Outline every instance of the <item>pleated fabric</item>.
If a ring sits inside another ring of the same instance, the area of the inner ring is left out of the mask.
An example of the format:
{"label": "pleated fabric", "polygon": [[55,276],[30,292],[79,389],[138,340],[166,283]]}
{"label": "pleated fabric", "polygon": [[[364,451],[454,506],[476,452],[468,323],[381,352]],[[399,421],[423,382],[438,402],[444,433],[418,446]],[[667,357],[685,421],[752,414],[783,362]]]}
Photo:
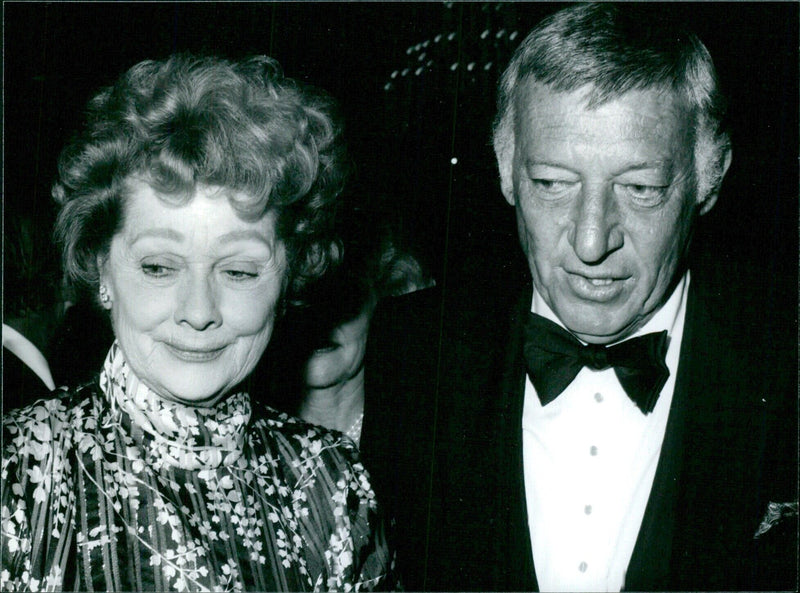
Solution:
{"label": "pleated fabric", "polygon": [[56,395],[7,414],[3,421],[1,573],[1,590],[158,591],[279,591],[392,589],[396,585],[392,559],[369,478],[350,439],[254,404],[246,393],[235,393],[213,408],[199,408],[161,400],[133,375],[115,343],[97,381],[74,390],[61,389]]}

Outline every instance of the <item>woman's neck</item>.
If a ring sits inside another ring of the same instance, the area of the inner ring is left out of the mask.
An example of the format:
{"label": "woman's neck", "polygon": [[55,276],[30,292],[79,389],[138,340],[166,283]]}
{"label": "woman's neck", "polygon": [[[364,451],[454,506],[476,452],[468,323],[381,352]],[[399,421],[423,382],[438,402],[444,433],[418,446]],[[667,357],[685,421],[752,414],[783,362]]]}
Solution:
{"label": "woman's neck", "polygon": [[327,428],[345,432],[357,422],[364,409],[364,371],[363,366],[357,374],[346,381],[329,387],[318,389],[310,388],[306,390],[305,395],[299,409],[299,416],[308,422],[321,425]]}

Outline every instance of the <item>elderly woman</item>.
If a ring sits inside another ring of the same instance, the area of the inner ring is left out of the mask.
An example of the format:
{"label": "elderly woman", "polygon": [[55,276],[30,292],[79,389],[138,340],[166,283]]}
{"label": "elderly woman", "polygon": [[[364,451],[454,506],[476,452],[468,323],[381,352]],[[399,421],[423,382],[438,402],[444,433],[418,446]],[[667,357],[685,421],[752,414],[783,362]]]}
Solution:
{"label": "elderly woman", "polygon": [[61,205],[56,233],[63,243],[65,271],[74,280],[94,290],[99,305],[109,313],[115,340],[96,379],[6,415],[2,459],[2,590],[345,590],[393,587],[390,556],[384,541],[373,492],[351,441],[255,404],[242,387],[268,343],[283,300],[293,296],[337,255],[330,235],[332,210],[343,181],[343,150],[327,99],[282,77],[276,63],[265,56],[240,62],[177,55],[163,62],[141,62],[90,102],[87,130],[63,154],[54,196]]}

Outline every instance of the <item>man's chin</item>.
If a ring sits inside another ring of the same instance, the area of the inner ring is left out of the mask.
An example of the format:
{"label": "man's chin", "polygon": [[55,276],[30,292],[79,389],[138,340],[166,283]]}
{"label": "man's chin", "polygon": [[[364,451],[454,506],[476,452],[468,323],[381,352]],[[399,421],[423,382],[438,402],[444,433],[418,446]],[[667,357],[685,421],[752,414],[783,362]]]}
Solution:
{"label": "man's chin", "polygon": [[624,339],[635,332],[637,326],[627,320],[621,322],[617,319],[602,316],[597,312],[592,313],[587,311],[574,311],[565,313],[563,317],[558,315],[564,326],[581,340],[588,343],[601,344],[607,344]]}

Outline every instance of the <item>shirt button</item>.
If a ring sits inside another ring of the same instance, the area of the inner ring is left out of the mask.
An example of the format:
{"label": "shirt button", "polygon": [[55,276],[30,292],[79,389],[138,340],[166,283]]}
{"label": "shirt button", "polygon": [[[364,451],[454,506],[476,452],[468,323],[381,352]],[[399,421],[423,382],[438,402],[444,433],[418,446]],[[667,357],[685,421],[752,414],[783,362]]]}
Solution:
{"label": "shirt button", "polygon": [[584,511],[586,515],[590,515],[592,512],[592,505],[587,505],[584,507]]}
{"label": "shirt button", "polygon": [[598,447],[596,446],[591,446],[590,449],[590,455],[593,456],[597,456],[598,454]]}
{"label": "shirt button", "polygon": [[594,395],[596,402],[601,403],[603,400],[604,399],[602,394],[598,392]]}
{"label": "shirt button", "polygon": [[585,573],[588,567],[588,566],[586,562],[584,561],[585,562],[581,562],[578,568],[580,572]]}

